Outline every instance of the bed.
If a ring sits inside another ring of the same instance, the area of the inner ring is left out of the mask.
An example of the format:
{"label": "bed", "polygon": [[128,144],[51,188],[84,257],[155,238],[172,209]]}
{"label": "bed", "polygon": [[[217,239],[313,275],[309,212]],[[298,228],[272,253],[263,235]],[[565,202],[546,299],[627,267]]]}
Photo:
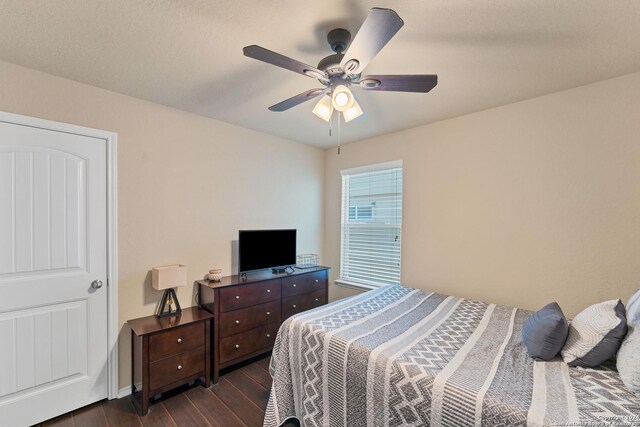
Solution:
{"label": "bed", "polygon": [[402,286],[387,286],[297,315],[284,321],[276,339],[270,366],[273,383],[264,422],[265,427],[275,427],[292,418],[297,418],[302,426],[445,426],[640,425],[640,400],[625,388],[613,366],[603,366],[597,369],[570,368],[560,359],[548,362],[534,362],[527,354],[521,338],[522,325],[531,312],[524,310],[431,293]]}

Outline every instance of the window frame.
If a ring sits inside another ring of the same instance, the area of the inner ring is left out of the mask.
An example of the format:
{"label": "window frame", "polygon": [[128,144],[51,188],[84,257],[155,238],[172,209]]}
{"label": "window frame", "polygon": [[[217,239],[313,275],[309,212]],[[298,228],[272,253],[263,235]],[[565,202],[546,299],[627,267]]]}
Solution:
{"label": "window frame", "polygon": [[[401,168],[401,177],[403,184],[400,194],[401,202],[404,197],[404,169],[402,160],[397,160],[388,162],[374,164],[341,170],[341,201],[340,224],[340,263],[339,278],[335,280],[335,283],[342,286],[359,290],[372,290],[389,284],[361,279],[356,279],[344,276],[345,244],[345,216],[350,219],[350,210],[351,206],[344,206],[349,202],[345,194],[344,177],[365,173],[386,171]],[[399,240],[400,240],[398,273],[399,283],[401,283],[402,269],[402,226],[404,214],[402,212],[399,224],[379,224],[380,228],[399,226]]]}

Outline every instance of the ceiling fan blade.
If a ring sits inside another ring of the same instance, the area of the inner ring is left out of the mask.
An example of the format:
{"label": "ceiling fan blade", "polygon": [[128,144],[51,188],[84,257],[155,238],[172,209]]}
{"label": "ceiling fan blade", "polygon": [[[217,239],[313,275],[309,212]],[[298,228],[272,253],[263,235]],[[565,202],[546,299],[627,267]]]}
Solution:
{"label": "ceiling fan blade", "polygon": [[403,20],[398,16],[396,12],[390,9],[376,8],[372,8],[345,54],[341,62],[341,67],[345,70],[347,74],[356,74],[361,73],[368,64],[397,32],[404,24]]}
{"label": "ceiling fan blade", "polygon": [[243,52],[245,56],[287,69],[316,79],[327,80],[327,75],[325,72],[314,67],[285,56],[269,50],[256,45],[243,47]]}
{"label": "ceiling fan blade", "polygon": [[269,110],[276,112],[280,112],[285,111],[295,106],[324,94],[328,90],[326,87],[321,89],[313,89],[302,93],[288,99],[277,104],[270,106]]}
{"label": "ceiling fan blade", "polygon": [[359,82],[360,87],[366,90],[383,91],[416,92],[427,93],[437,85],[438,79],[437,75],[368,75],[362,77]]}

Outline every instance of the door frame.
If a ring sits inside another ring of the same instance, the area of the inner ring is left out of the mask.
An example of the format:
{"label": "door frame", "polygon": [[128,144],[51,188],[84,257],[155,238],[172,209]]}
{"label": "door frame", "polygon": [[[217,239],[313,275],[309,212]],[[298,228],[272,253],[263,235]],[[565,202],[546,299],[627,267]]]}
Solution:
{"label": "door frame", "polygon": [[0,111],[0,122],[72,134],[106,140],[107,200],[107,312],[107,335],[108,343],[107,366],[107,391],[108,399],[118,398],[118,261],[118,246],[117,221],[118,217],[117,204],[117,133],[32,117],[10,113]]}

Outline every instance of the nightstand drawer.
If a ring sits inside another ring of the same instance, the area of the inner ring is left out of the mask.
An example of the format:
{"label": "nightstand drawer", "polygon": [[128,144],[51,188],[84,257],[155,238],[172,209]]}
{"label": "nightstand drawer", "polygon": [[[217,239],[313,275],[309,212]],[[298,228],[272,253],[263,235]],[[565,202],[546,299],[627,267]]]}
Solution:
{"label": "nightstand drawer", "polygon": [[243,309],[236,310],[220,314],[220,336],[225,337],[246,331],[271,323],[280,323],[281,300],[278,300],[253,306]]}
{"label": "nightstand drawer", "polygon": [[326,273],[327,272],[323,271],[298,275],[296,276],[286,277],[282,279],[282,296],[285,297],[313,292],[319,290],[324,289],[326,284]]}
{"label": "nightstand drawer", "polygon": [[273,345],[279,326],[279,322],[258,328],[242,333],[220,339],[220,363],[225,363],[231,360],[241,357],[259,350]]}
{"label": "nightstand drawer", "polygon": [[157,389],[169,384],[173,383],[192,376],[204,371],[205,361],[205,349],[203,345],[202,347],[149,364],[149,373],[150,389]]}
{"label": "nightstand drawer", "polygon": [[259,282],[253,284],[241,285],[225,288],[220,290],[220,311],[225,312],[255,305],[271,301],[279,300],[281,297],[281,281],[278,279]]}
{"label": "nightstand drawer", "polygon": [[326,293],[324,289],[307,294],[298,295],[282,299],[282,319],[283,321],[292,315],[326,304]]}
{"label": "nightstand drawer", "polygon": [[149,358],[150,362],[154,362],[163,358],[187,351],[205,345],[205,326],[203,322],[199,322],[185,326],[163,331],[150,336],[149,341]]}

